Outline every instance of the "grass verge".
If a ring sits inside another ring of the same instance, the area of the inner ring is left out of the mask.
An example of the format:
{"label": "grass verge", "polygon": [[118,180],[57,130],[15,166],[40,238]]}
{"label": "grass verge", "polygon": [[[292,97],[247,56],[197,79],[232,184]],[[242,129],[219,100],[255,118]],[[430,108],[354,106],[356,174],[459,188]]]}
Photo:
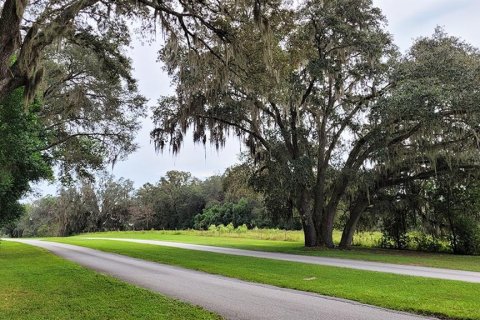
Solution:
{"label": "grass verge", "polygon": [[[240,237],[238,234],[222,234],[205,231],[186,230],[184,231],[134,231],[110,232],[83,234],[77,237],[109,237],[158,240],[181,242],[243,249],[289,253],[293,254],[310,255],[371,261],[400,264],[442,268],[480,272],[480,256],[464,256],[441,253],[429,253],[414,251],[369,248],[355,247],[351,250],[338,250],[304,248],[301,240],[282,241],[280,240],[265,240],[254,237],[259,236],[252,230]],[[286,231],[292,234],[285,237],[291,238],[299,231]],[[359,237],[368,238],[369,234],[363,234]],[[372,233],[371,237],[377,236]]]}
{"label": "grass verge", "polygon": [[0,246],[0,319],[50,319],[180,319],[220,319],[219,317],[200,308],[189,305],[122,282],[110,277],[93,272],[55,256],[41,249],[23,244],[1,241]]}
{"label": "grass verge", "polygon": [[57,241],[125,255],[142,259],[164,263],[250,281],[306,291],[354,300],[369,304],[392,309],[439,316],[444,318],[457,319],[480,319],[480,294],[480,284],[473,284],[455,281],[449,281],[397,275],[315,265],[212,253],[149,245],[103,240],[88,240],[76,238],[56,238]]}

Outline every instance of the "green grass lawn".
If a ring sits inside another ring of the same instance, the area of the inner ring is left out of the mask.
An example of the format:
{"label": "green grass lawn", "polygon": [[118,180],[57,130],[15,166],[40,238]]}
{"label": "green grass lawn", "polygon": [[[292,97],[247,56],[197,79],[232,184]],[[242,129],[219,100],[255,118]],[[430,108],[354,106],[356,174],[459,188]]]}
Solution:
{"label": "green grass lawn", "polygon": [[[147,239],[181,242],[226,247],[307,255],[354,259],[420,266],[454,269],[480,272],[480,256],[464,256],[441,253],[429,253],[414,251],[382,249],[363,247],[355,247],[351,250],[312,249],[303,247],[303,235],[298,231],[252,230],[245,233],[218,233],[206,231],[184,230],[186,231],[132,231],[83,234],[77,237],[111,237],[124,238]],[[357,235],[357,241],[362,241],[367,245],[380,235],[374,233],[365,233]],[[335,237],[339,237],[338,231]]]}
{"label": "green grass lawn", "polygon": [[43,319],[169,319],[219,319],[219,317],[204,310],[119,281],[107,276],[96,273],[55,256],[41,249],[23,244],[1,241],[0,249],[0,319],[26,319],[30,320]]}
{"label": "green grass lawn", "polygon": [[461,319],[480,319],[480,284],[468,283],[397,275],[348,269],[256,258],[236,256],[166,247],[117,241],[101,240],[90,240],[71,237],[73,238],[56,238],[56,241],[73,244],[144,259],[232,277],[261,283],[307,291],[354,300],[369,304],[393,309],[440,316],[444,318]]}

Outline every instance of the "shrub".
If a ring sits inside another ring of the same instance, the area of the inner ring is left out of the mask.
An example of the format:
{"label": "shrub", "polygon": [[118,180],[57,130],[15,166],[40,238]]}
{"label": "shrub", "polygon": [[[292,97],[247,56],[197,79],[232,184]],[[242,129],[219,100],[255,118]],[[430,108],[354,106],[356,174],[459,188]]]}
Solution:
{"label": "shrub", "polygon": [[221,224],[217,226],[217,231],[221,233],[225,233],[228,232],[227,226],[226,228],[224,224]]}
{"label": "shrub", "polygon": [[424,233],[418,232],[409,233],[408,240],[408,248],[413,249],[420,251],[438,252],[443,250],[444,246],[441,240],[430,235]]}
{"label": "shrub", "polygon": [[480,227],[477,222],[470,218],[464,216],[456,217],[456,220],[453,226],[453,231],[451,237],[451,243],[452,251],[456,254],[462,254],[475,255],[480,254]]}
{"label": "shrub", "polygon": [[196,215],[194,219],[194,228],[200,230],[204,230],[208,229],[210,225],[232,224],[232,232],[234,228],[244,224],[248,226],[254,225],[255,216],[254,209],[254,204],[245,199],[241,199],[236,203],[229,202],[221,204],[216,204],[203,210],[201,214]]}
{"label": "shrub", "polygon": [[235,230],[237,233],[246,233],[248,230],[248,228],[246,224],[244,224],[242,225],[237,227]]}

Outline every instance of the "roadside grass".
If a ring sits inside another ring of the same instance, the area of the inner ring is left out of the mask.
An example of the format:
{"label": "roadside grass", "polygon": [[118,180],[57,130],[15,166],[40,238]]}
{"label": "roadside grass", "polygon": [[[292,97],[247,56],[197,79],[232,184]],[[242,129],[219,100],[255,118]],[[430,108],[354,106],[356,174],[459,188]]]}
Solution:
{"label": "roadside grass", "polygon": [[23,244],[1,241],[0,246],[0,319],[83,319],[213,319],[221,318],[204,310],[122,282],[107,276],[93,272],[53,255],[42,249]]}
{"label": "roadside grass", "polygon": [[[350,250],[345,250],[314,248],[304,248],[303,243],[303,234],[298,231],[260,230],[250,230],[245,233],[238,233],[234,232],[226,233],[207,231],[188,230],[176,231],[133,231],[107,232],[83,234],[71,238],[96,237],[108,237],[157,240],[170,241],[244,249],[287,253],[351,259],[410,265],[451,269],[480,272],[480,256],[465,256],[442,253],[430,253],[415,251],[371,248],[365,247],[354,247]],[[358,233],[357,238],[368,244],[380,237],[379,233]],[[280,233],[286,233],[287,240],[266,240],[275,237],[265,235],[277,233],[276,239],[280,237]],[[339,238],[340,233],[336,232],[334,237]]]}
{"label": "roadside grass", "polygon": [[391,309],[438,316],[443,318],[456,319],[480,319],[480,284],[441,280],[381,273],[299,263],[230,255],[126,242],[103,240],[91,240],[76,238],[56,238],[55,241],[83,246],[104,251],[117,253],[133,257],[202,271],[250,281],[306,291],[337,297],[344,298]]}

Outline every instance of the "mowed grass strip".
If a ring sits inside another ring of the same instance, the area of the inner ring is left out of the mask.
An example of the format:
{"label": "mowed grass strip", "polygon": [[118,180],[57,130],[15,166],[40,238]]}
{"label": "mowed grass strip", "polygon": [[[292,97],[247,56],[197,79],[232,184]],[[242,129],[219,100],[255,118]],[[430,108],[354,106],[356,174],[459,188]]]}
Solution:
{"label": "mowed grass strip", "polygon": [[[286,231],[285,239],[297,239],[292,241],[270,240],[259,239],[254,237],[272,237],[272,231],[259,229],[249,231],[244,234],[229,233],[225,234],[214,233],[209,231],[186,230],[182,231],[130,231],[83,234],[77,237],[109,237],[156,240],[170,241],[244,249],[287,253],[351,259],[399,264],[473,271],[480,272],[480,256],[463,256],[441,253],[429,253],[413,251],[381,249],[355,247],[350,250],[338,250],[311,248],[304,248],[301,240],[297,240],[300,231]],[[365,233],[356,236],[360,238],[379,237],[375,234]],[[282,238],[282,231],[277,231],[277,237]],[[336,237],[339,238],[340,234],[336,231]]]}
{"label": "mowed grass strip", "polygon": [[107,276],[96,273],[55,256],[41,249],[23,244],[0,241],[0,319],[26,319],[30,320],[43,319],[169,319],[220,319],[220,317],[204,310],[122,282]]}
{"label": "mowed grass strip", "polygon": [[461,282],[422,278],[315,265],[212,253],[151,245],[105,240],[90,240],[75,238],[58,238],[57,241],[125,255],[142,259],[164,263],[250,281],[306,291],[354,300],[365,303],[392,309],[439,316],[454,319],[480,319],[480,284],[474,284]]}

